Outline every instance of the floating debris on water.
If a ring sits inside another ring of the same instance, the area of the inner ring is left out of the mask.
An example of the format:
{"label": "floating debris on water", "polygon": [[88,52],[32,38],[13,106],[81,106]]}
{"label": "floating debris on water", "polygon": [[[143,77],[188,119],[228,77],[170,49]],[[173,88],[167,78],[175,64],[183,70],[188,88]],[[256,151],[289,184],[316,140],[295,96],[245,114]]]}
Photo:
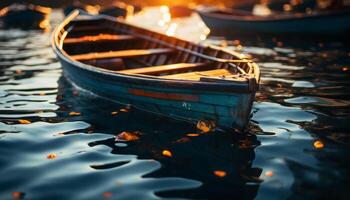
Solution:
{"label": "floating debris on water", "polygon": [[175,141],[179,143],[184,143],[192,141],[189,139],[191,138],[185,137],[179,139]]}
{"label": "floating debris on water", "polygon": [[24,198],[25,194],[26,193],[16,191],[14,192],[12,192],[12,196],[13,200],[19,200]]}
{"label": "floating debris on water", "polygon": [[196,137],[201,135],[197,133],[189,133],[187,134],[186,135],[186,136],[191,137]]}
{"label": "floating debris on water", "polygon": [[120,109],[121,112],[129,112],[129,110],[125,108]]}
{"label": "floating debris on water", "polygon": [[116,136],[115,137],[115,141],[134,141],[139,140],[139,136],[141,134],[138,132],[129,132],[125,131],[121,133]]}
{"label": "floating debris on water", "polygon": [[71,116],[78,116],[82,114],[79,112],[75,112],[73,111],[68,114]]}
{"label": "floating debris on water", "polygon": [[313,145],[316,149],[320,149],[324,148],[324,145],[322,141],[318,140],[316,140],[313,144]]}
{"label": "floating debris on water", "polygon": [[57,155],[55,153],[51,153],[47,155],[47,159],[53,159],[57,158]]}
{"label": "floating debris on water", "polygon": [[215,127],[215,123],[211,121],[204,120],[200,120],[199,122],[198,120],[197,127],[196,125],[197,129],[198,129],[205,133],[212,131]]}
{"label": "floating debris on water", "polygon": [[274,176],[273,175],[273,172],[269,170],[265,172],[265,176],[270,177]]}
{"label": "floating debris on water", "polygon": [[162,155],[168,157],[172,157],[172,152],[168,150],[163,150],[162,153]]}
{"label": "floating debris on water", "polygon": [[112,196],[112,192],[104,192],[103,195],[104,198],[107,199],[111,198]]}
{"label": "floating debris on water", "polygon": [[21,124],[30,124],[31,122],[31,121],[23,119],[21,119],[17,121]]}
{"label": "floating debris on water", "polygon": [[226,171],[220,170],[216,170],[215,172],[214,170],[214,175],[218,177],[222,177],[221,178],[226,176],[227,175]]}
{"label": "floating debris on water", "polygon": [[111,112],[111,115],[117,115],[118,113],[118,111],[115,111]]}

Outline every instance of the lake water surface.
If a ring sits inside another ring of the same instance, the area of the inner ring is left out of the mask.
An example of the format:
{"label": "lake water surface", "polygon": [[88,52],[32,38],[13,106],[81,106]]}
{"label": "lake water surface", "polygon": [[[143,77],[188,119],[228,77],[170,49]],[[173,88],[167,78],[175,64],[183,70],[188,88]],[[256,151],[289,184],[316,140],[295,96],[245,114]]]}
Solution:
{"label": "lake water surface", "polygon": [[[140,24],[171,35],[177,35],[194,41],[223,46],[251,56],[259,64],[262,73],[261,86],[254,103],[252,119],[246,136],[238,134],[217,132],[201,134],[193,125],[126,108],[75,88],[63,77],[61,67],[51,49],[49,32],[10,30],[0,30],[0,199],[182,199],[350,199],[350,136],[350,48],[345,41],[329,41],[294,38],[280,39],[272,37],[262,38],[225,37],[207,36],[209,31],[196,15],[188,19],[170,20],[165,8],[154,8],[128,19],[131,23]],[[138,139],[133,141],[115,141],[115,136],[123,132],[137,133]],[[56,10],[51,17],[53,27],[63,18]],[[55,159],[47,159],[48,154]]]}

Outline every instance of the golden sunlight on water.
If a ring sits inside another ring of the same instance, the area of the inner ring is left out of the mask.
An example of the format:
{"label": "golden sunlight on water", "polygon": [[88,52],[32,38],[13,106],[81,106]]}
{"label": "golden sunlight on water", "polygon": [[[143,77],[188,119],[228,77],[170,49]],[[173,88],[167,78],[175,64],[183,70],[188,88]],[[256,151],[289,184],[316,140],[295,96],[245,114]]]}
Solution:
{"label": "golden sunlight on water", "polygon": [[185,18],[172,18],[169,11],[169,7],[165,6],[161,6],[159,7],[148,7],[139,13],[133,16],[130,16],[126,19],[129,23],[146,28],[159,32],[164,33],[169,36],[173,36],[188,40],[195,42],[199,42],[205,40],[210,31],[209,29],[200,18],[198,14],[194,13],[190,16]]}

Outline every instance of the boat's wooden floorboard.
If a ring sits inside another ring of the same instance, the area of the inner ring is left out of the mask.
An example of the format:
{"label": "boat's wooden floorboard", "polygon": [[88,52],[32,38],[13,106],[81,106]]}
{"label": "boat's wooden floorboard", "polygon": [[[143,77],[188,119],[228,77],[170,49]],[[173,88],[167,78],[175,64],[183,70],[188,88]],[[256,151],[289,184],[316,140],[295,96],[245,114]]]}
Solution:
{"label": "boat's wooden floorboard", "polygon": [[75,38],[68,38],[64,40],[64,44],[79,44],[84,43],[101,42],[111,42],[118,41],[135,40],[136,38],[137,37],[130,35],[124,35],[106,34],[100,34],[98,35],[86,36]]}
{"label": "boat's wooden floorboard", "polygon": [[72,59],[80,61],[96,59],[116,58],[130,58],[135,57],[146,56],[162,54],[167,54],[175,52],[173,49],[161,48],[157,48],[159,49],[140,49],[122,50],[118,51],[100,52],[89,53],[85,54],[73,55],[71,57]]}
{"label": "boat's wooden floorboard", "polygon": [[170,75],[160,76],[160,78],[173,79],[177,79],[194,80],[200,80],[201,77],[211,77],[224,76],[228,76],[233,75],[229,70],[225,69],[214,69],[216,70],[200,71],[185,73],[183,73]]}
{"label": "boat's wooden floorboard", "polygon": [[167,73],[177,71],[192,70],[205,67],[209,65],[206,63],[175,63],[177,64],[173,64],[165,65],[155,66],[140,68],[123,70],[117,71],[121,73],[132,74],[139,74],[154,75],[163,73]]}

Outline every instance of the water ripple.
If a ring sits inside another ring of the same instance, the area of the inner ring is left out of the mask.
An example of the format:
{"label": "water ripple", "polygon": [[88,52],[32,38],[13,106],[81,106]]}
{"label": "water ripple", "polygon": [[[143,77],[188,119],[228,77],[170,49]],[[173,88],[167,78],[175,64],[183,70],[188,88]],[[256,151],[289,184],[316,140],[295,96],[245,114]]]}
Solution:
{"label": "water ripple", "polygon": [[[237,51],[256,61],[261,68],[262,76],[261,86],[254,104],[251,122],[246,134],[237,134],[217,132],[202,134],[189,124],[153,115],[110,102],[73,86],[62,76],[61,67],[50,48],[50,34],[34,31],[0,30],[0,198],[12,199],[12,192],[18,192],[27,199],[201,199],[348,199],[350,194],[347,188],[350,182],[349,138],[350,102],[349,77],[350,51],[345,43],[330,41],[317,42],[290,38],[284,40],[277,38],[226,38],[210,36],[204,43],[224,46]],[[201,31],[207,28],[199,20],[194,14],[191,20],[182,22],[178,18],[178,27],[185,27],[174,32],[195,37],[196,23]],[[141,13],[136,19],[146,16],[149,21],[147,27],[162,31],[165,27],[154,27],[159,23],[152,13]],[[116,141],[115,136],[123,132],[138,134],[138,139],[134,141]],[[52,16],[52,25],[57,24],[63,17],[55,10]],[[171,152],[170,157],[164,155],[164,151]]]}

